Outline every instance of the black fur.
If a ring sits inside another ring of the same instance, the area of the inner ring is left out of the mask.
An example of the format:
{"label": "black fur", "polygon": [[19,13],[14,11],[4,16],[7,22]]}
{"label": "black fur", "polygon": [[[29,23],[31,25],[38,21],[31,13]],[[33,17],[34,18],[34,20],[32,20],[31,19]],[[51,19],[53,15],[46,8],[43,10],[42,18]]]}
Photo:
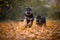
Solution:
{"label": "black fur", "polygon": [[43,16],[39,16],[39,14],[36,18],[36,24],[39,25],[43,26],[44,24],[46,27],[46,18]]}

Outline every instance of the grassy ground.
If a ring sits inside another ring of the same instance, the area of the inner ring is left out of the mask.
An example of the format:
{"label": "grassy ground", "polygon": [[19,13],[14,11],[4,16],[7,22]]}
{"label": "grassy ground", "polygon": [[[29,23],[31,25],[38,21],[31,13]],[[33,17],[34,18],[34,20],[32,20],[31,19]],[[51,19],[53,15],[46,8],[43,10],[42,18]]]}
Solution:
{"label": "grassy ground", "polygon": [[0,22],[0,40],[60,40],[59,38],[60,34],[59,35],[60,30],[59,32],[60,25],[60,21],[52,20],[47,20],[46,23],[47,26],[46,27],[42,26],[44,27],[36,26],[36,22],[34,20],[33,26],[30,28],[25,28],[25,24],[27,23],[23,22]]}

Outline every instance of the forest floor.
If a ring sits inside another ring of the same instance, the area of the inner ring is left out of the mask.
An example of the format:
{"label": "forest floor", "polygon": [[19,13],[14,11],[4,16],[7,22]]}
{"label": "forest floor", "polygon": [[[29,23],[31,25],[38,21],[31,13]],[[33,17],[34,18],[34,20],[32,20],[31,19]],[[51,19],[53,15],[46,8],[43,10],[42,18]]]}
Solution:
{"label": "forest floor", "polygon": [[46,27],[42,26],[44,27],[36,26],[36,22],[34,21],[33,25],[30,29],[29,27],[25,28],[25,24],[27,23],[23,22],[0,22],[0,40],[60,40],[60,21],[52,20],[47,20],[46,23],[47,26]]}

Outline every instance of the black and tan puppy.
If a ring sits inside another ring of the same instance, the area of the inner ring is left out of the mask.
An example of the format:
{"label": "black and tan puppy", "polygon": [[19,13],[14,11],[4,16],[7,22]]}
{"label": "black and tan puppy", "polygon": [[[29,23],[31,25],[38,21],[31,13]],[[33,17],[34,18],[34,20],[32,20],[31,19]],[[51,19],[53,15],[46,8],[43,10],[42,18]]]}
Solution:
{"label": "black and tan puppy", "polygon": [[46,18],[43,16],[37,15],[36,18],[36,24],[41,26],[42,28],[43,24],[46,28]]}
{"label": "black and tan puppy", "polygon": [[[25,11],[25,18],[27,22],[28,25],[29,23],[32,24],[28,26],[31,27],[33,23],[34,17],[33,16],[32,9],[29,7],[27,7]],[[27,28],[27,25],[26,26]]]}

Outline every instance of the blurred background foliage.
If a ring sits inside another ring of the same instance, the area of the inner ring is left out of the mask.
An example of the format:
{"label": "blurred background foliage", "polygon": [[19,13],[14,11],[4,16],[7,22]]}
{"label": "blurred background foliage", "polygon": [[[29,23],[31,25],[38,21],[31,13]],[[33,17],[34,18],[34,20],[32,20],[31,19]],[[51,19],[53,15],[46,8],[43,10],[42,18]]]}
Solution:
{"label": "blurred background foliage", "polygon": [[24,17],[24,11],[26,6],[31,6],[34,14],[34,16],[39,15],[37,14],[45,16],[49,19],[60,19],[60,0],[0,0],[0,21],[4,20],[2,21],[9,20],[18,20]]}

